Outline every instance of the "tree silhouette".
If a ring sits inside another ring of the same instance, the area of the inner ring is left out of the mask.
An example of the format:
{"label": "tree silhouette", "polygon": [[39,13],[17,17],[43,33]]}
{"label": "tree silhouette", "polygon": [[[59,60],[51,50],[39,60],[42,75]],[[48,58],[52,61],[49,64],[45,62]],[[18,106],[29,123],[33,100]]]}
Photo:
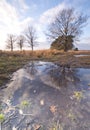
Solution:
{"label": "tree silhouette", "polygon": [[48,36],[54,40],[60,37],[60,36],[63,37],[63,41],[65,41],[61,43],[64,45],[64,51],[67,51],[69,49],[68,46],[68,36],[72,36],[74,42],[75,41],[79,38],[79,37],[82,32],[82,28],[84,27],[87,20],[87,16],[85,16],[81,13],[77,13],[73,8],[69,9],[63,9],[63,10],[58,12],[58,14],[55,19],[54,22],[51,23],[49,27],[49,29]]}
{"label": "tree silhouette", "polygon": [[20,49],[22,51],[23,46],[24,48],[25,37],[23,35],[19,35],[21,36],[18,36],[17,45]]}
{"label": "tree silhouette", "polygon": [[64,36],[59,36],[54,42],[53,41],[51,45],[51,49],[64,50],[65,50],[65,46],[67,50],[69,50],[73,48],[74,48],[73,41],[73,36],[69,36],[71,35],[67,36],[67,43],[68,44],[64,45],[65,41]]}
{"label": "tree silhouette", "polygon": [[28,43],[32,50],[33,52],[34,46],[38,45],[37,44],[36,41],[37,37],[35,28],[32,26],[28,26],[27,30],[26,28],[26,33],[25,34],[27,43]]}
{"label": "tree silhouette", "polygon": [[16,38],[15,35],[11,34],[8,34],[8,37],[6,43],[7,43],[6,46],[7,49],[11,49],[12,52],[14,48],[14,43],[16,42]]}

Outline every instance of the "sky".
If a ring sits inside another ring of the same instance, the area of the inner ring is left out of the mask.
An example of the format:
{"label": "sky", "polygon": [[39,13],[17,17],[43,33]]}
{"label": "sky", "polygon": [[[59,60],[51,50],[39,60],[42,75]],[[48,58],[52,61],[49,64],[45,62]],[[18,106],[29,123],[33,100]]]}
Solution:
{"label": "sky", "polygon": [[[50,47],[50,42],[47,42],[46,35],[45,37],[45,32],[49,24],[51,23],[58,12],[59,11],[66,8],[70,8],[74,7],[76,11],[82,12],[90,17],[90,0],[0,0],[0,50],[5,49],[6,49],[6,45],[7,35],[10,34],[18,35],[22,34],[29,25],[33,25],[36,28],[37,32],[39,45],[35,48],[38,49],[46,49]],[[76,43],[75,44],[76,47],[83,50],[85,49],[90,50],[90,19],[89,17],[87,24],[87,26],[83,29],[83,33],[80,38],[80,40]]]}

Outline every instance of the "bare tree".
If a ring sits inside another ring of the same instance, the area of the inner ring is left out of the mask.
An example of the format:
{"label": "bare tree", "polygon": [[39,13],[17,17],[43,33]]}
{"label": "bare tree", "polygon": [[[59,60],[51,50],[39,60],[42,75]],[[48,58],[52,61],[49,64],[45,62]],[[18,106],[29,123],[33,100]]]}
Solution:
{"label": "bare tree", "polygon": [[63,10],[58,12],[57,16],[55,18],[54,22],[51,23],[49,27],[49,29],[48,36],[54,40],[61,36],[62,38],[63,36],[63,41],[64,41],[63,43],[65,47],[64,51],[67,51],[68,49],[67,45],[68,46],[67,42],[68,44],[68,39],[69,36],[72,36],[74,42],[78,37],[79,39],[79,37],[82,32],[82,28],[84,27],[87,20],[87,16],[85,16],[81,13],[77,13],[73,8],[70,9],[63,9]]}
{"label": "bare tree", "polygon": [[7,49],[11,49],[12,52],[14,48],[14,44],[16,40],[16,39],[15,35],[11,34],[8,34],[8,37],[6,43],[7,43],[6,46]]}
{"label": "bare tree", "polygon": [[21,36],[18,36],[17,42],[17,46],[20,48],[21,52],[23,47],[24,47],[25,37],[23,35],[19,35]]}
{"label": "bare tree", "polygon": [[37,41],[36,43],[37,38],[36,31],[34,27],[32,26],[28,26],[28,28],[26,30],[25,37],[26,35],[26,40],[31,48],[33,52],[34,46],[38,45],[37,44]]}

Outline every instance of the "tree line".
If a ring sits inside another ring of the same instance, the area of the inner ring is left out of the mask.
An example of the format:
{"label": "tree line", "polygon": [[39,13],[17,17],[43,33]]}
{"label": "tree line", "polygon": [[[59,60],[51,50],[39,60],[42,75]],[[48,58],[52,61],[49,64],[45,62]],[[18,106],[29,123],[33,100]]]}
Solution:
{"label": "tree line", "polygon": [[[67,51],[74,48],[74,42],[78,40],[83,31],[83,26],[84,28],[87,22],[88,17],[82,13],[78,12],[76,12],[76,10],[72,8],[67,8],[69,9],[63,9],[63,10],[58,12],[58,13],[51,24],[49,24],[48,31],[46,35],[51,41],[52,39],[51,48],[54,49],[60,49],[58,50],[63,49],[65,51]],[[17,42],[18,47],[19,45],[20,50],[22,50],[25,40],[28,43],[32,50],[33,51],[34,46],[38,43],[36,42],[37,38],[36,31],[33,26],[28,26],[27,30],[26,31],[25,35],[22,36],[22,35],[17,38],[18,39]],[[13,46],[16,41],[16,40],[15,36],[11,35],[8,35],[7,44],[7,48],[11,49],[12,52],[13,50]]]}
{"label": "tree line", "polygon": [[38,45],[37,44],[37,40],[36,42],[37,38],[37,34],[35,28],[32,26],[28,26],[28,27],[25,32],[26,33],[18,36],[16,36],[12,34],[8,34],[6,42],[6,48],[11,50],[12,51],[13,51],[15,46],[19,47],[21,51],[22,51],[22,50],[26,43],[27,44],[28,44],[29,47],[30,45],[32,52],[34,48],[34,46]]}

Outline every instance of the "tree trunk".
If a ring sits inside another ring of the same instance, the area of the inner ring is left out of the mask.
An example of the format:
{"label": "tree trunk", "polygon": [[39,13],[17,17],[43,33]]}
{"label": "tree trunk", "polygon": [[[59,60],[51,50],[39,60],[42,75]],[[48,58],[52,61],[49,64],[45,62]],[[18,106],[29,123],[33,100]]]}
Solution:
{"label": "tree trunk", "polygon": [[33,44],[32,46],[32,53],[33,51]]}
{"label": "tree trunk", "polygon": [[11,51],[13,51],[13,43],[11,43]]}
{"label": "tree trunk", "polygon": [[0,130],[2,130],[2,126],[0,121]]}

